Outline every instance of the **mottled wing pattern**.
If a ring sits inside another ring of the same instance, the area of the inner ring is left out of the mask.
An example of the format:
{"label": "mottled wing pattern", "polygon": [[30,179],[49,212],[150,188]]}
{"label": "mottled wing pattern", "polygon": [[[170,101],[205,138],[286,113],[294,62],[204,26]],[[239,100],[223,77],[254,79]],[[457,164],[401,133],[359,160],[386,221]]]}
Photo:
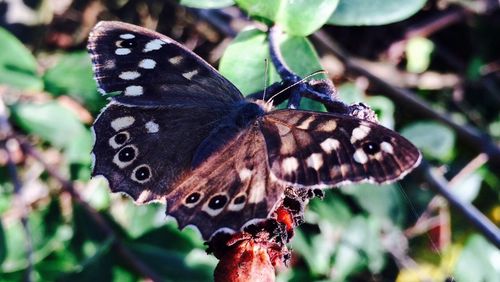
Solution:
{"label": "mottled wing pattern", "polygon": [[269,164],[272,172],[276,177],[286,183],[296,187],[325,188],[355,182],[389,183],[400,179],[420,163],[420,153],[408,140],[394,132],[378,124],[342,115],[294,110],[279,110],[267,114],[264,118],[261,126],[266,143]]}
{"label": "mottled wing pattern", "polygon": [[181,228],[187,225],[193,225],[198,228],[204,239],[209,239],[218,229],[227,229],[238,230],[248,222],[255,219],[266,219],[280,201],[285,188],[273,179],[267,164],[267,158],[264,139],[256,123],[244,130],[231,140],[219,151],[211,156],[191,173],[179,182],[174,190],[166,195],[167,205],[167,213],[175,218]]}
{"label": "mottled wing pattern", "polygon": [[196,107],[187,109],[183,109],[163,107],[145,107],[141,108],[124,105],[113,100],[99,116],[94,123],[95,142],[92,153],[94,161],[93,175],[102,175],[108,180],[111,190],[115,192],[123,192],[129,195],[138,203],[144,203],[152,201],[162,201],[174,182],[185,174],[190,168],[194,152],[201,142],[217,124],[220,117],[226,114],[221,109]]}
{"label": "mottled wing pattern", "polygon": [[88,48],[91,55],[95,77],[101,92],[107,93],[116,92],[122,95],[114,96],[117,101],[126,104],[148,106],[169,105],[167,106],[179,105],[202,106],[208,103],[215,106],[227,105],[243,99],[241,93],[228,80],[223,77],[212,67],[195,54],[168,37],[141,27],[120,22],[104,22],[99,23],[93,30],[89,38]]}

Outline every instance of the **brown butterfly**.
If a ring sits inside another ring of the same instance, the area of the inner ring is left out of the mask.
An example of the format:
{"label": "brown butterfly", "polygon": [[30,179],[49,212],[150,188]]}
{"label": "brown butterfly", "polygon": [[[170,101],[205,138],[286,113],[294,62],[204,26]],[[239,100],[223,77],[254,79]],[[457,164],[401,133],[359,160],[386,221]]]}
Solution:
{"label": "brown butterfly", "polygon": [[102,93],[117,92],[96,120],[93,127],[95,134],[93,175],[102,175],[108,180],[112,191],[127,193],[138,203],[159,201],[167,204],[167,214],[177,219],[179,226],[194,225],[199,229],[204,239],[208,239],[219,230],[238,230],[253,220],[267,218],[280,203],[286,187],[297,189],[325,188],[355,182],[386,183],[396,181],[411,171],[420,162],[420,153],[407,139],[376,123],[341,114],[294,110],[271,110],[265,102],[245,99],[235,86],[199,57],[168,37],[140,27],[119,22],[101,22],[94,29],[89,39],[88,47],[91,54],[96,80]]}

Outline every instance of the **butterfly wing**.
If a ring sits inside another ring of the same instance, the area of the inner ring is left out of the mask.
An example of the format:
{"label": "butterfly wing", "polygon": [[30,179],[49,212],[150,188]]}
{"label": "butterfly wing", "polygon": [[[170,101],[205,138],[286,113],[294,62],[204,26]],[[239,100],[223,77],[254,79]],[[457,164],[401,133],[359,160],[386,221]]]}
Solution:
{"label": "butterfly wing", "polygon": [[229,228],[233,230],[238,230],[248,222],[255,219],[266,219],[278,203],[283,195],[284,187],[271,177],[268,166],[264,139],[258,126],[254,125],[242,131],[217,152],[195,169],[191,174],[180,180],[175,189],[166,196],[167,206],[167,214],[175,217],[181,229],[187,225],[193,225],[197,227],[204,239],[209,239],[217,230]]}
{"label": "butterfly wing", "polygon": [[214,108],[209,109],[197,107],[183,109],[166,107],[133,107],[112,101],[103,111],[95,121],[93,127],[95,142],[92,153],[95,161],[93,168],[93,175],[102,175],[108,180],[111,190],[115,192],[124,192],[140,203],[146,203],[154,200],[163,201],[172,184],[180,177],[190,169],[193,156],[196,149],[202,141],[217,124],[220,117],[226,115],[222,109]]}
{"label": "butterfly wing", "polygon": [[402,136],[376,123],[336,114],[293,110],[280,110],[269,113],[265,116],[261,125],[267,148],[269,164],[272,172],[277,178],[290,185],[323,188],[355,182],[389,183],[400,179],[418,165],[421,157],[418,149]]}
{"label": "butterfly wing", "polygon": [[152,106],[165,105],[169,106],[196,105],[205,106],[207,102],[215,106],[227,105],[243,99],[241,93],[226,79],[219,74],[216,70],[195,54],[168,37],[141,27],[120,22],[104,22],[99,23],[90,34],[88,48],[91,55],[96,80],[101,91],[105,93],[117,92],[122,94],[114,97],[119,102],[132,105]]}

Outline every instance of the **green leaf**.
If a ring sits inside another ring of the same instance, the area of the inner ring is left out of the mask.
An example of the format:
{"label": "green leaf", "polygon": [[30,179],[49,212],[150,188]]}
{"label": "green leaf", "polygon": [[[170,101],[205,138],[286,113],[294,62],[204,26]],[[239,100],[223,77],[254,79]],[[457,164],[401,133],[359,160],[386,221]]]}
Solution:
{"label": "green leaf", "polygon": [[447,127],[439,123],[430,121],[428,122],[417,122],[405,128],[400,133],[414,143],[426,156],[445,162],[451,160],[453,153],[453,149],[455,141],[455,136],[453,131]]}
{"label": "green leaf", "polygon": [[57,280],[68,281],[111,281],[112,275],[113,275],[112,268],[114,262],[112,258],[111,247],[113,243],[113,239],[111,238],[101,243],[98,244],[87,241],[85,245],[91,254],[76,266],[72,272],[63,275]]}
{"label": "green leaf", "polygon": [[480,282],[487,281],[497,281],[500,276],[500,268],[497,266],[500,261],[500,251],[492,245],[481,236],[477,235],[472,235],[467,241],[455,267],[454,274],[456,281]]}
{"label": "green leaf", "polygon": [[415,73],[421,73],[428,69],[431,59],[431,55],[434,49],[434,45],[432,41],[426,38],[420,37],[410,38],[407,45],[406,44],[407,71]]}
{"label": "green leaf", "polygon": [[92,112],[96,113],[105,105],[106,101],[97,91],[96,83],[93,78],[93,73],[90,58],[87,52],[82,51],[62,55],[55,66],[46,71],[43,77],[46,86],[46,90],[56,96],[65,95],[71,96],[76,100],[85,105],[86,108]]}
{"label": "green leaf", "polygon": [[427,0],[408,0],[403,3],[398,0],[340,0],[337,8],[328,21],[328,23],[336,25],[349,26],[374,25],[382,25],[401,21],[411,16],[420,10],[425,4]]}
{"label": "green leaf", "polygon": [[383,247],[379,238],[381,231],[380,221],[369,218],[365,218],[361,216],[357,216],[352,220],[342,236],[341,243],[336,253],[333,266],[335,270],[335,277],[333,277],[335,281],[343,281],[350,275],[357,272],[364,267],[367,266],[375,273],[381,270],[385,262]]}
{"label": "green leaf", "polygon": [[372,216],[375,216],[381,219],[402,224],[404,220],[405,208],[402,201],[400,192],[398,191],[399,187],[396,185],[383,185],[383,186],[365,183],[366,184],[361,184],[342,187],[342,193],[352,196],[358,204]]}
{"label": "green leaf", "polygon": [[22,89],[37,91],[41,90],[43,87],[43,83],[39,77],[37,77],[37,64],[36,60],[28,49],[15,37],[3,28],[0,28],[0,41],[2,45],[2,50],[0,53],[0,84],[7,84]]}
{"label": "green leaf", "polygon": [[270,21],[273,21],[278,24],[289,34],[303,36],[311,34],[327,22],[330,16],[337,6],[339,0],[236,0],[236,3],[250,15],[259,18],[263,18]]}
{"label": "green leaf", "polygon": [[62,106],[56,102],[51,101],[46,103],[21,103],[11,106],[12,116],[16,124],[26,132],[39,136],[44,140],[61,149],[66,149],[66,157],[70,163],[75,163],[90,164],[90,154],[92,143],[92,138],[90,132],[80,121],[76,115],[70,110]]}
{"label": "green leaf", "polygon": [[207,9],[215,9],[227,7],[234,5],[234,1],[232,0],[181,0],[179,4],[194,8]]}
{"label": "green leaf", "polygon": [[[281,80],[276,72],[274,66],[270,63],[269,48],[266,34],[259,30],[252,29],[244,31],[239,34],[226,50],[221,60],[219,67],[221,73],[232,82],[245,94],[250,94],[264,89],[266,85],[265,79],[268,85]],[[284,58],[286,62],[292,70],[301,76],[305,76],[321,69],[318,56],[310,42],[305,37],[284,36],[280,46]],[[311,109],[321,109],[321,107],[305,100],[304,104]],[[267,73],[267,80],[265,75],[266,61],[269,62],[269,69]]]}
{"label": "green leaf", "polygon": [[259,30],[255,29],[251,29],[239,33],[230,45],[226,49],[221,59],[219,67],[221,74],[234,83],[239,90],[246,95],[259,91],[265,88],[265,78],[266,59],[269,64],[268,78],[267,83],[271,84],[279,80],[275,70],[269,59],[269,49],[266,34]]}
{"label": "green leaf", "polygon": [[[201,250],[194,250],[187,255],[183,253],[161,248],[155,245],[134,243],[129,243],[126,245],[130,250],[130,251],[144,263],[169,280],[174,281],[209,281],[213,279],[213,272],[215,264],[213,260],[207,260],[203,261],[196,258],[200,255]],[[203,256],[208,256],[205,252]]]}
{"label": "green leaf", "polygon": [[483,180],[483,176],[477,170],[467,175],[457,182],[449,183],[454,185],[450,188],[450,192],[456,196],[461,200],[465,202],[471,202],[478,196],[481,186]]}

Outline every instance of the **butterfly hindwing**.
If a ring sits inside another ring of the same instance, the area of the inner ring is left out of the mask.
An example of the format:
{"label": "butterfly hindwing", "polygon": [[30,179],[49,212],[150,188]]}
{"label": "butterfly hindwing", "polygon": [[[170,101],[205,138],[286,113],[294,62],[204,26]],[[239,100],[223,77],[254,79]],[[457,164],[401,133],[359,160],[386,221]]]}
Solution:
{"label": "butterfly hindwing", "polygon": [[211,104],[218,107],[230,104],[243,99],[241,93],[228,80],[223,77],[212,67],[195,54],[168,37],[141,27],[120,22],[104,22],[99,23],[93,30],[89,38],[88,48],[91,55],[96,80],[101,91],[105,93],[117,92],[122,95],[115,96],[116,100],[122,103],[134,105],[152,106],[165,105],[171,106],[187,104],[191,106]]}
{"label": "butterfly hindwing", "polygon": [[263,119],[262,130],[265,137],[269,163],[271,170],[277,178],[293,186],[324,188],[354,182],[388,183],[400,179],[415,167],[420,162],[420,153],[408,140],[396,133],[376,123],[343,115],[294,110],[279,110],[267,114]]}
{"label": "butterfly hindwing", "polygon": [[166,196],[167,204],[167,213],[177,219],[180,228],[189,225],[195,225],[200,231],[204,239],[209,239],[218,229],[227,229],[238,230],[246,223],[255,219],[266,219],[279,202],[283,195],[284,187],[271,177],[267,163],[265,149],[265,142],[261,133],[256,125],[242,131],[215,154],[211,156],[199,166],[188,176],[179,183],[173,191]]}

